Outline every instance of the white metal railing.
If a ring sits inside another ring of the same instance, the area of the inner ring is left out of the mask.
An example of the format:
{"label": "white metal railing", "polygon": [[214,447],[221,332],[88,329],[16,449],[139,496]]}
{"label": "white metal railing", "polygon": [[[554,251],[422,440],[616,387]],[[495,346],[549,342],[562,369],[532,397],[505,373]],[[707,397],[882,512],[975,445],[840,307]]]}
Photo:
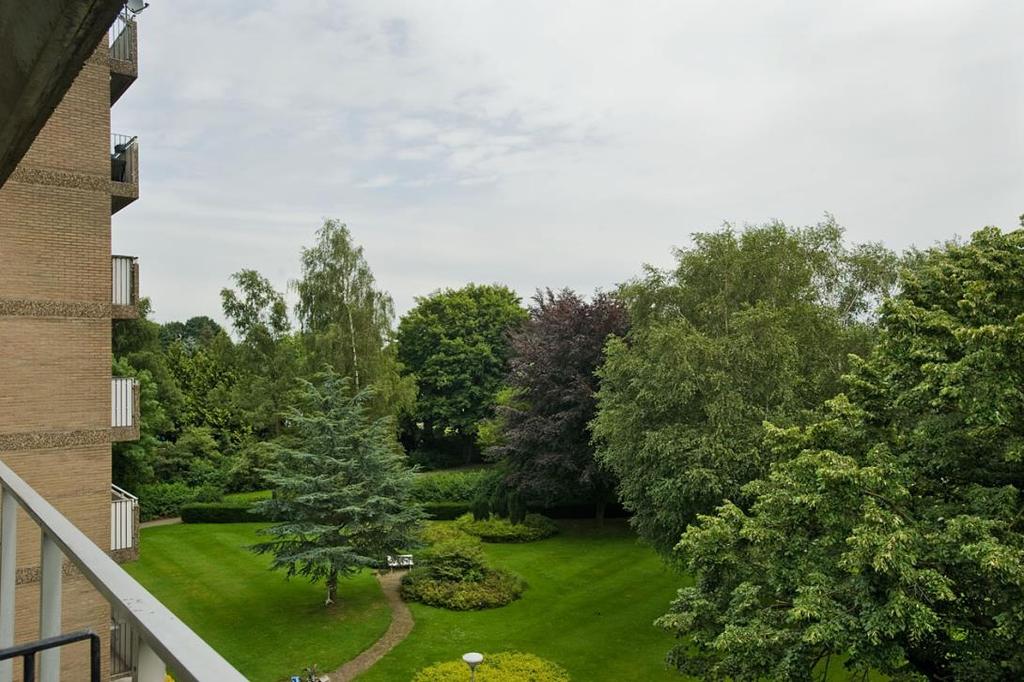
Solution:
{"label": "white metal railing", "polygon": [[113,377],[111,381],[112,393],[112,418],[111,427],[134,427],[134,397],[137,381],[131,378]]}
{"label": "white metal railing", "polygon": [[135,273],[137,257],[113,255],[112,260],[112,304],[117,305],[128,306],[135,305],[137,301],[135,281]]}
{"label": "white metal railing", "polygon": [[[65,557],[107,601],[115,618],[128,624],[138,641],[137,682],[163,682],[168,668],[179,682],[219,681],[228,682],[246,679],[119,566],[101,549],[4,463],[0,462],[0,613],[0,649],[14,644],[17,555],[17,511],[19,506],[41,530],[41,554],[39,624],[39,639],[61,634],[62,570]],[[60,677],[60,649],[51,649],[40,654],[40,681],[57,682]],[[12,661],[0,662],[0,682],[12,682]]]}
{"label": "white metal railing", "polygon": [[132,40],[136,27],[135,18],[126,7],[120,12],[109,30],[109,56],[114,59],[126,61],[134,61],[135,56],[132,49]]}
{"label": "white metal railing", "polygon": [[111,484],[111,550],[118,550],[131,549],[135,545],[136,517],[136,512],[139,503],[138,498],[116,485]]}

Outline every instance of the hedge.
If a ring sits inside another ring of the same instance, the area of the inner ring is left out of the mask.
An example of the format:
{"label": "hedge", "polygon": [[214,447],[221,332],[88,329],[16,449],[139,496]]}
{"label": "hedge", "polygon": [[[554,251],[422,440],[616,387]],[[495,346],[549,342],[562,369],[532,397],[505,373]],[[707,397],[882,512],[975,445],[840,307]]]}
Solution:
{"label": "hedge", "polygon": [[530,542],[550,537],[558,532],[558,526],[547,517],[532,513],[527,515],[522,523],[515,524],[506,519],[494,516],[487,519],[477,520],[470,514],[459,517],[455,522],[456,526],[464,532],[477,537],[485,542],[494,543],[511,543]]}
{"label": "hedge", "polygon": [[424,503],[423,508],[424,512],[433,520],[453,520],[470,512],[472,506],[467,502],[438,502],[436,503]]}
{"label": "hedge", "polygon": [[[238,501],[228,499],[222,502],[208,503],[195,503],[185,504],[180,507],[180,516],[185,523],[230,523],[264,521],[271,521],[275,520],[248,511],[252,506],[252,501]],[[423,505],[424,510],[432,520],[453,520],[469,512],[470,508],[469,503],[439,503]]]}
{"label": "hedge", "polygon": [[417,474],[413,487],[413,499],[419,502],[427,504],[458,502],[470,503],[476,494],[479,484],[487,473],[486,469],[471,469],[467,470],[443,471]]}
{"label": "hedge", "polygon": [[271,521],[275,520],[264,515],[251,512],[252,502],[218,502],[216,503],[193,503],[182,506],[180,513],[183,523],[230,523]]}

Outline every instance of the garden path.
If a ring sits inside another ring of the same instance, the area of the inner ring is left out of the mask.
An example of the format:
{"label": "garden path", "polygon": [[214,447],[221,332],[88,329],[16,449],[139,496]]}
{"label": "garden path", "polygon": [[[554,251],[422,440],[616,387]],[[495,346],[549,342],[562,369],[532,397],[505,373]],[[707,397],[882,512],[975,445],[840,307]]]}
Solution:
{"label": "garden path", "polygon": [[386,633],[370,647],[329,675],[331,682],[348,682],[367,670],[410,634],[414,626],[414,621],[410,610],[401,598],[400,587],[402,572],[389,572],[377,576],[392,613],[391,623]]}

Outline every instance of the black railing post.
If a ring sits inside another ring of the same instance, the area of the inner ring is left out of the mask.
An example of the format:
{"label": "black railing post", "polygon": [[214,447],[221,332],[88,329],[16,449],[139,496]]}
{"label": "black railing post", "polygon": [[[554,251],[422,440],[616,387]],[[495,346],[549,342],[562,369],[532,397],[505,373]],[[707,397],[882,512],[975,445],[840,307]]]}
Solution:
{"label": "black railing post", "polygon": [[36,654],[41,652],[88,639],[90,643],[90,682],[101,682],[100,647],[100,637],[88,629],[46,638],[37,641],[19,645],[0,650],[0,660],[8,660],[14,658],[21,657],[23,661],[23,682],[36,682]]}

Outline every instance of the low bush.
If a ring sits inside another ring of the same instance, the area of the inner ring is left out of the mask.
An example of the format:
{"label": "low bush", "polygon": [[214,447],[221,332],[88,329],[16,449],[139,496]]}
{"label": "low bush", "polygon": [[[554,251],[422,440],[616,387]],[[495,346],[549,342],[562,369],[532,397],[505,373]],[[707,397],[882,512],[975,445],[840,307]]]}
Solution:
{"label": "low bush", "polygon": [[223,501],[225,502],[201,503],[184,504],[180,510],[180,515],[184,523],[236,523],[270,521],[277,520],[269,518],[264,514],[252,512],[252,502],[241,502]]}
{"label": "low bush", "polygon": [[417,555],[418,566],[402,578],[402,595],[406,599],[453,610],[467,610],[491,608],[505,605],[520,597],[526,584],[518,577],[508,572],[491,568],[486,561],[481,540],[462,531],[453,524],[434,524],[425,526],[420,538],[428,547]]}
{"label": "low bush", "polygon": [[[516,652],[502,652],[484,655],[484,661],[476,668],[475,679],[479,682],[569,682],[570,678],[567,672],[558,665],[531,654]],[[437,663],[421,670],[414,675],[413,682],[465,682],[467,669],[462,660]]]}
{"label": "low bush", "polygon": [[459,611],[485,609],[503,606],[521,597],[526,585],[522,579],[506,571],[498,569],[485,569],[481,579],[459,581],[434,579],[430,565],[410,570],[402,579],[401,592],[404,599],[411,601],[418,601],[428,605]]}
{"label": "low bush", "polygon": [[429,503],[423,503],[423,510],[432,520],[454,520],[465,514],[470,512],[470,504],[463,502],[451,502]]}
{"label": "low bush", "polygon": [[462,470],[421,473],[416,477],[413,489],[413,499],[418,502],[430,504],[443,503],[470,503],[476,494],[477,489],[487,472],[485,469],[467,469]]}
{"label": "low bush", "polygon": [[481,542],[476,538],[467,535],[463,537],[445,539],[432,545],[419,553],[418,562],[428,569],[431,578],[443,581],[466,582],[476,582],[484,579],[488,570]]}
{"label": "low bush", "polygon": [[198,486],[193,489],[193,501],[197,502],[206,503],[221,502],[224,497],[224,492],[223,488],[215,484],[207,483]]}
{"label": "low bush", "polygon": [[479,544],[480,540],[474,536],[469,535],[452,523],[426,523],[423,527],[419,534],[419,538],[424,545],[433,545],[447,541],[458,540],[464,540]]}
{"label": "low bush", "polygon": [[178,516],[182,506],[193,501],[195,497],[195,491],[182,481],[175,483],[161,483],[142,485],[138,490],[140,509],[140,518],[144,521]]}
{"label": "low bush", "polygon": [[476,520],[470,513],[456,519],[455,524],[459,529],[486,542],[497,543],[514,543],[535,541],[552,536],[558,532],[557,525],[547,517],[537,514],[526,514],[524,521],[520,523],[513,523],[507,519],[493,516],[482,520]]}

